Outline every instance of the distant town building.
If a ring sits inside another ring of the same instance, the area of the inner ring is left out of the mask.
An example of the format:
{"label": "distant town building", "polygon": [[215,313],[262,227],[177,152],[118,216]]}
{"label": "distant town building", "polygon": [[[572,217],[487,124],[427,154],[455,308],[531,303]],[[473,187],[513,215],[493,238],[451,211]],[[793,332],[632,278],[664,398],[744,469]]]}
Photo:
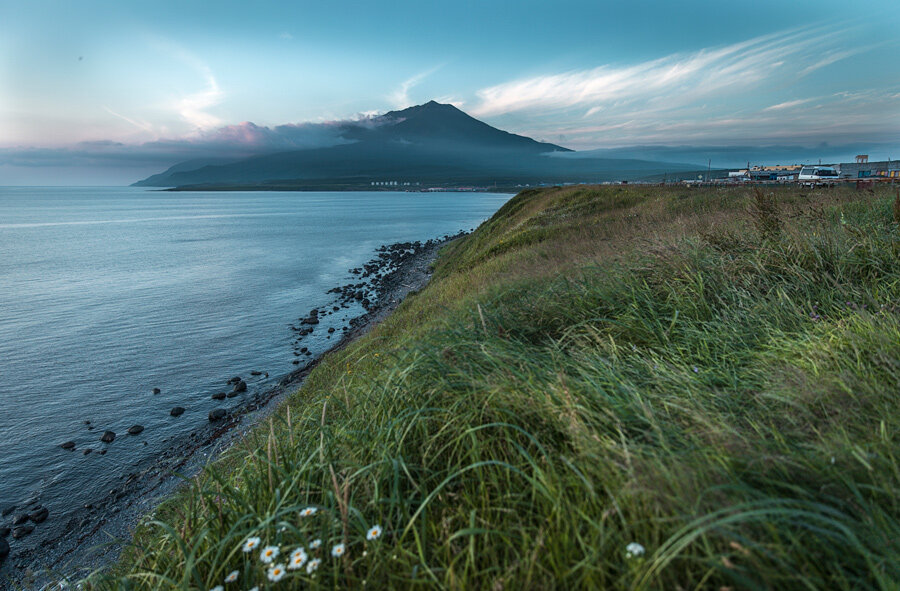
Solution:
{"label": "distant town building", "polygon": [[[815,166],[826,168],[833,168],[838,174],[837,178],[841,180],[862,179],[868,179],[875,180],[900,179],[900,162],[890,160],[870,162],[867,154],[861,154],[856,156],[853,163],[821,164]],[[768,183],[781,183],[796,182],[803,166],[795,164],[791,165],[753,166],[748,168],[729,171],[727,177],[716,182],[737,183],[750,181]]]}
{"label": "distant town building", "polygon": [[872,177],[891,178],[896,178],[900,177],[900,163],[892,160],[869,162],[867,154],[856,157],[856,162],[852,163],[843,163],[834,165],[843,179],[863,179]]}
{"label": "distant town building", "polygon": [[758,181],[790,182],[796,179],[803,166],[797,165],[777,165],[773,166],[755,166],[750,169],[748,174],[751,180]]}

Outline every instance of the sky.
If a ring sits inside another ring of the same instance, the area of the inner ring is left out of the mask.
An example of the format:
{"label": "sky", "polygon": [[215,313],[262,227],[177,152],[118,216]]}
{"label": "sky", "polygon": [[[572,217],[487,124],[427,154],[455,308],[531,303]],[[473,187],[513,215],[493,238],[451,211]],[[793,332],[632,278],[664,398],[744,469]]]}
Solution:
{"label": "sky", "polygon": [[894,0],[875,2],[733,1],[505,1],[256,2],[159,0],[149,3],[93,1],[5,0],[0,3],[0,184],[125,184],[192,157],[233,156],[269,148],[289,133],[291,145],[315,145],[332,122],[367,117],[431,100],[451,103],[493,126],[581,151],[644,146],[803,146],[805,156],[833,157],[866,147],[872,158],[900,157],[900,15]]}

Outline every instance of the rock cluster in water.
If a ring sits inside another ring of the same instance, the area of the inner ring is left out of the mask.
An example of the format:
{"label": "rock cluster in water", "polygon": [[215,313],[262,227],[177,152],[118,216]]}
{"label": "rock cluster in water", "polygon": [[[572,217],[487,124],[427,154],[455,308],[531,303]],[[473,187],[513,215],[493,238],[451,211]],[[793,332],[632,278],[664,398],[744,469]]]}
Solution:
{"label": "rock cluster in water", "polygon": [[11,535],[13,539],[18,540],[27,536],[35,530],[35,526],[46,521],[50,514],[50,509],[40,504],[37,498],[32,497],[21,506],[11,505],[2,509],[2,517],[11,517],[7,525],[0,526],[0,564],[2,564],[10,553],[10,546],[6,538]]}
{"label": "rock cluster in water", "polygon": [[[293,345],[295,357],[310,357],[314,354],[307,347],[302,345],[305,338],[313,333],[324,319],[343,310],[349,310],[355,305],[362,307],[366,313],[371,312],[386,294],[397,287],[404,265],[422,254],[449,240],[463,236],[465,231],[454,235],[448,235],[436,240],[404,242],[381,246],[377,251],[377,256],[362,266],[348,270],[350,274],[355,276],[360,280],[330,289],[327,293],[336,294],[336,300],[328,305],[313,309],[305,316],[299,318],[297,323],[290,327],[296,334]],[[365,321],[360,318],[352,318],[339,329],[345,334]],[[326,329],[326,340],[339,330],[334,325]],[[300,365],[300,359],[294,359],[292,364]],[[347,320],[347,316],[343,316],[340,320]]]}

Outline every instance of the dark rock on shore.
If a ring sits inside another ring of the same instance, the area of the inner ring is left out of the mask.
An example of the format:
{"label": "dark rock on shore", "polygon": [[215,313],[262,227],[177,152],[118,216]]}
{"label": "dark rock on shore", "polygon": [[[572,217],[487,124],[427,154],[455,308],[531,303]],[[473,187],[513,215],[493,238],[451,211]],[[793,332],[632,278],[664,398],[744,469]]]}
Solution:
{"label": "dark rock on shore", "polygon": [[7,516],[13,512],[16,508],[16,505],[10,505],[5,507],[4,507],[2,511],[0,513],[3,517]]}
{"label": "dark rock on shore", "polygon": [[4,538],[0,538],[0,565],[4,561],[9,554],[10,550],[10,547],[8,543]]}
{"label": "dark rock on shore", "polygon": [[215,400],[222,400],[226,398],[226,393],[224,392],[218,392],[211,395],[211,398]]}
{"label": "dark rock on shore", "polygon": [[160,389],[158,387],[154,387],[152,390],[153,395],[154,394],[158,394],[160,393]]}
{"label": "dark rock on shore", "polygon": [[170,412],[170,416],[176,417],[182,415],[185,411],[186,410],[182,407],[178,406],[175,407],[174,406]]}
{"label": "dark rock on shore", "polygon": [[110,443],[114,441],[116,437],[116,433],[111,431],[105,431],[103,435],[101,436],[100,441],[106,443]]}
{"label": "dark rock on shore", "polygon": [[83,455],[87,455],[91,453],[92,453],[93,450],[91,448],[87,448],[83,450]]}
{"label": "dark rock on shore", "polygon": [[134,425],[130,427],[129,427],[127,431],[130,435],[137,435],[141,433],[144,429],[145,428],[141,425]]}
{"label": "dark rock on shore", "polygon": [[262,375],[262,372],[257,370],[254,370],[249,373],[253,376],[257,376]]}
{"label": "dark rock on shore", "polygon": [[242,380],[240,376],[235,376],[227,381],[228,384],[236,384],[240,382]]}
{"label": "dark rock on shore", "polygon": [[12,532],[12,537],[15,539],[19,539],[33,532],[34,527],[30,525],[23,525],[15,528]]}
{"label": "dark rock on shore", "polygon": [[10,531],[11,531],[9,527],[0,527],[0,538],[4,538],[9,535]]}
{"label": "dark rock on shore", "polygon": [[18,514],[13,517],[12,521],[12,525],[17,526],[26,523],[28,520],[28,515],[24,513]]}
{"label": "dark rock on shore", "polygon": [[209,421],[217,421],[225,418],[226,414],[226,410],[220,408],[218,409],[214,409],[210,411],[208,415]]}
{"label": "dark rock on shore", "polygon": [[246,391],[247,389],[247,385],[245,381],[241,380],[239,380],[235,385],[233,391],[231,392],[236,393],[241,393]]}
{"label": "dark rock on shore", "polygon": [[31,512],[28,516],[31,521],[35,523],[41,523],[47,519],[49,515],[49,510],[45,507],[38,507],[35,511]]}
{"label": "dark rock on shore", "polygon": [[67,441],[59,446],[63,449],[70,450],[74,450],[76,446],[75,442],[73,441]]}

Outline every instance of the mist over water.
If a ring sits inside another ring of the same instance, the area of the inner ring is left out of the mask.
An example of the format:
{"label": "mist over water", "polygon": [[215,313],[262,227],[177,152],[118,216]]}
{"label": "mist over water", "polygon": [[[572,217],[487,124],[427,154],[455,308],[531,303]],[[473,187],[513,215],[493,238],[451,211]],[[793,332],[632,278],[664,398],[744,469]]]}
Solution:
{"label": "mist over water", "polygon": [[[215,402],[210,394],[229,389],[225,381],[236,374],[248,378],[251,394],[294,368],[289,325],[313,308],[333,301],[329,288],[350,281],[348,270],[370,260],[380,244],[427,239],[475,227],[498,209],[510,195],[463,193],[321,193],[303,192],[167,193],[135,188],[28,188],[0,188],[0,409],[0,509],[37,494],[51,512],[51,520],[65,517],[67,511],[103,496],[118,477],[164,449],[169,440],[206,424],[208,410],[240,404],[242,397]],[[326,338],[329,326],[338,328],[360,308],[325,317],[303,344],[317,354],[335,342]],[[105,429],[119,435],[109,446],[98,441]],[[139,436],[128,436],[125,430],[137,423],[147,428]],[[170,417],[169,410],[176,405],[188,409],[181,417]],[[268,380],[250,377],[251,369],[270,373]],[[75,440],[77,451],[64,451],[59,444]],[[83,455],[84,448],[109,452]]]}

